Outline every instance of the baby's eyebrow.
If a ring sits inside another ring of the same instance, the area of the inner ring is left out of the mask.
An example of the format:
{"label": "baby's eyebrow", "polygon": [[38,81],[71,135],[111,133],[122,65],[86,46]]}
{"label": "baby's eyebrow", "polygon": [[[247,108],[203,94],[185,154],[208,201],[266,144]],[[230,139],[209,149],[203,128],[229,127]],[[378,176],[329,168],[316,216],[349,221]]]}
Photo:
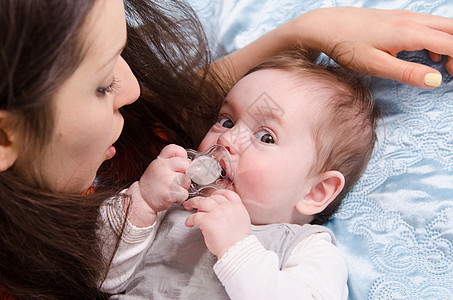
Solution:
{"label": "baby's eyebrow", "polygon": [[230,99],[226,98],[225,99],[222,105],[233,111],[233,113],[237,115],[241,115],[241,117],[247,116],[259,124],[265,124],[271,121],[279,126],[283,126],[283,122],[282,117],[285,113],[278,107],[274,107],[267,105],[261,105],[258,103],[254,102],[254,104],[250,106],[245,108],[244,111],[239,112],[237,106],[236,108],[235,102]]}
{"label": "baby's eyebrow", "polygon": [[267,122],[271,122],[275,123],[280,126],[282,126],[282,117],[284,113],[280,110],[269,106],[265,106],[255,105],[257,106],[250,107],[247,109],[247,113],[257,122],[262,124],[262,123],[266,124]]}
{"label": "baby's eyebrow", "polygon": [[234,104],[234,102],[233,102],[227,98],[225,98],[222,105],[222,109],[224,107],[226,107],[233,110],[235,112],[236,112],[236,108]]}
{"label": "baby's eyebrow", "polygon": [[257,121],[259,124],[266,125],[272,122],[272,124],[276,124],[281,127],[282,125],[282,119],[278,115],[271,113],[267,112],[261,113],[263,112],[259,113],[254,113],[251,115],[255,121]]}

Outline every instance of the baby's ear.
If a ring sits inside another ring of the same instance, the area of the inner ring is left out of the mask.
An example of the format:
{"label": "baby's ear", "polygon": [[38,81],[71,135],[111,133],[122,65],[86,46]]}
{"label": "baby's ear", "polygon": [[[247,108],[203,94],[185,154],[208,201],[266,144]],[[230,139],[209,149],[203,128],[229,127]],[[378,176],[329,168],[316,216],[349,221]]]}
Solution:
{"label": "baby's ear", "polygon": [[299,200],[296,206],[297,211],[303,215],[314,215],[324,210],[336,197],[341,191],[343,189],[345,180],[343,174],[337,171],[327,171],[320,174],[315,181],[310,190],[309,193],[304,196],[304,198]]}
{"label": "baby's ear", "polygon": [[0,110],[0,172],[5,171],[13,165],[17,158],[18,154],[16,150],[13,146],[12,138],[12,134],[5,127],[5,119],[8,113],[5,111]]}

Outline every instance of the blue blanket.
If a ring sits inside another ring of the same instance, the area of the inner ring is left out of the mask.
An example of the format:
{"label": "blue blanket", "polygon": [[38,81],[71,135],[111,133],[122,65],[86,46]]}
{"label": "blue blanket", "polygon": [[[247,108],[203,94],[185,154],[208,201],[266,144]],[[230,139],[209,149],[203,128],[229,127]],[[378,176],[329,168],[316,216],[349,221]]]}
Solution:
{"label": "blue blanket", "polygon": [[[371,160],[362,178],[345,199],[339,211],[328,225],[334,232],[349,269],[350,299],[453,299],[453,78],[446,73],[444,63],[433,63],[424,51],[410,53],[399,53],[401,58],[430,65],[443,72],[443,82],[440,88],[430,90],[416,88],[392,81],[373,78],[369,83],[378,104],[383,109],[385,125],[378,124],[378,142]],[[407,9],[420,12],[453,17],[453,0],[447,0],[284,0],[241,0],[215,1],[190,0],[210,34],[220,42],[214,47],[217,52],[228,53],[244,46],[275,27],[305,12],[319,7],[336,6],[352,6],[394,9]]]}

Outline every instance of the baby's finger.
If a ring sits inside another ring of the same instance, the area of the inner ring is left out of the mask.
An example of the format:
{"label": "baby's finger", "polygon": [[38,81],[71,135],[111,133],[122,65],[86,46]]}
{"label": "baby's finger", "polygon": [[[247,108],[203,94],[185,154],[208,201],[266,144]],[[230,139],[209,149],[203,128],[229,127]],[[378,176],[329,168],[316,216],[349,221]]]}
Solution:
{"label": "baby's finger", "polygon": [[179,187],[187,189],[190,187],[191,179],[186,175],[182,173],[173,172],[173,179],[170,184],[170,188],[175,189],[179,188]]}
{"label": "baby's finger", "polygon": [[210,197],[195,197],[186,201],[183,205],[187,210],[196,209],[200,212],[209,212],[213,210],[214,208],[218,207],[218,202],[212,198]]}
{"label": "baby's finger", "polygon": [[176,176],[176,183],[181,187],[186,190],[190,188],[191,183],[191,179],[185,174],[184,174],[181,173]]}
{"label": "baby's finger", "polygon": [[168,158],[177,157],[187,158],[187,151],[183,148],[179,146],[174,144],[170,144],[170,145],[165,146],[161,151],[158,157],[168,159]]}
{"label": "baby's finger", "polygon": [[202,221],[202,219],[206,213],[202,212],[199,212],[191,214],[185,221],[185,226],[190,227],[196,226],[200,227],[200,225]]}
{"label": "baby's finger", "polygon": [[193,197],[184,202],[183,205],[186,210],[191,210],[196,208],[198,204],[199,198],[202,198],[200,197]]}
{"label": "baby's finger", "polygon": [[167,158],[166,162],[171,170],[175,172],[185,173],[188,167],[190,166],[191,162],[188,158],[177,157],[173,157],[168,159]]}
{"label": "baby's finger", "polygon": [[233,191],[224,189],[214,191],[211,195],[211,197],[215,199],[218,203],[225,201],[225,200],[235,202],[242,202],[242,201],[238,194]]}
{"label": "baby's finger", "polygon": [[[170,186],[170,193],[171,199],[173,203],[181,203],[185,201],[188,197],[189,195],[188,190],[187,183],[186,175],[182,174],[178,174],[173,181]],[[189,187],[190,185],[190,180],[189,182]]]}
{"label": "baby's finger", "polygon": [[194,226],[193,217],[194,214],[192,214],[186,219],[185,224],[185,226],[188,227],[192,227]]}
{"label": "baby's finger", "polygon": [[179,204],[184,202],[188,197],[189,196],[188,191],[182,188],[179,188],[179,190],[175,191],[174,190],[170,191],[170,198],[172,203],[174,203]]}

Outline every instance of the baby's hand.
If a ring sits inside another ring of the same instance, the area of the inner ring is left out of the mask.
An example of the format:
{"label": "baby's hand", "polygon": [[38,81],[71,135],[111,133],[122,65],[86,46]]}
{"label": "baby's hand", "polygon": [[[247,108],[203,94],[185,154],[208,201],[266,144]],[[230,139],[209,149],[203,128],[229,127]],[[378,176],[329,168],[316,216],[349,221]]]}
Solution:
{"label": "baby's hand", "polygon": [[181,203],[188,198],[188,189],[192,180],[184,173],[190,164],[190,161],[187,157],[187,153],[185,149],[176,145],[168,145],[162,150],[160,154],[148,167],[142,176],[139,182],[140,193],[144,200],[152,209],[155,213],[168,209],[174,203]]}
{"label": "baby's hand", "polygon": [[249,215],[239,196],[232,191],[226,190],[219,190],[207,197],[195,197],[190,199],[184,203],[184,207],[189,210],[195,208],[199,210],[188,217],[185,223],[187,227],[197,226],[202,230],[207,248],[219,258],[233,246],[238,242],[249,235],[251,230],[251,223]]}

